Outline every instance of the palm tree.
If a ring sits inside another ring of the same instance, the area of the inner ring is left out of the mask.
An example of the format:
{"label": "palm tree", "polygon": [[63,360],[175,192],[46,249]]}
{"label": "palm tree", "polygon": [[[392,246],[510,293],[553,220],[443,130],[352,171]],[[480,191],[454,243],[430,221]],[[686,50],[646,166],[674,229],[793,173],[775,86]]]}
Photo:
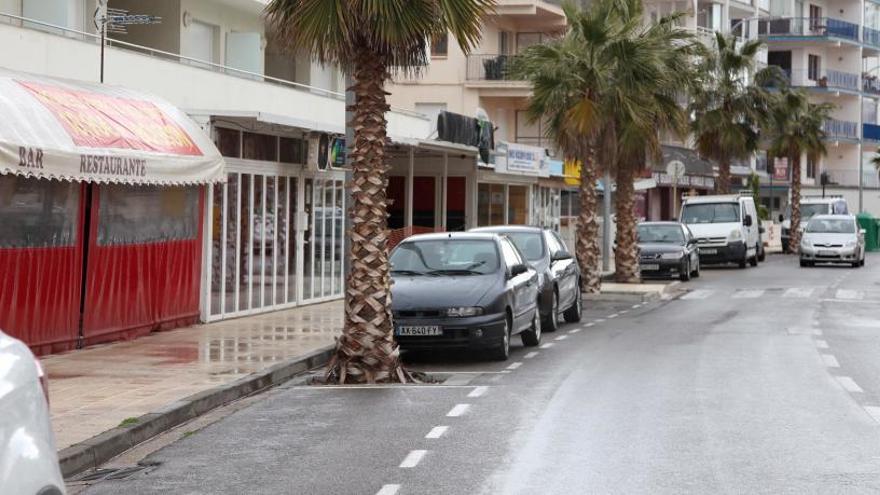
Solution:
{"label": "palm tree", "polygon": [[776,67],[765,68],[755,73],[754,79],[758,84],[749,84],[749,74],[754,72],[757,54],[762,46],[762,41],[752,40],[739,44],[736,36],[715,32],[714,47],[706,51],[699,68],[700,80],[695,89],[690,106],[693,117],[691,127],[697,151],[718,164],[719,172],[716,184],[717,193],[730,193],[731,161],[750,158],[757,149],[759,142],[759,126],[766,117],[766,108],[770,97],[764,86],[782,78]]}
{"label": "palm tree", "polygon": [[337,65],[353,78],[352,90],[356,99],[350,124],[354,129],[354,142],[351,147],[352,180],[349,185],[351,197],[350,266],[345,295],[345,324],[327,371],[328,380],[339,382],[407,381],[407,376],[400,363],[398,348],[393,338],[389,265],[388,261],[386,188],[388,164],[385,149],[387,137],[385,113],[390,109],[386,99],[385,85],[392,71],[419,72],[427,63],[426,41],[450,33],[466,53],[479,42],[482,26],[481,18],[492,10],[495,0],[271,0],[265,11],[270,31],[290,52],[304,52],[321,63]]}
{"label": "palm tree", "polygon": [[879,147],[874,157],[871,158],[871,163],[879,173],[880,171],[880,149]]}
{"label": "palm tree", "polygon": [[824,126],[836,105],[828,103],[811,103],[805,92],[783,88],[771,107],[771,124],[767,130],[770,138],[770,151],[772,155],[787,158],[792,169],[791,180],[791,228],[789,249],[796,253],[800,244],[800,227],[801,156],[805,154],[810,161],[816,162],[822,156],[828,153],[824,142],[825,136]]}

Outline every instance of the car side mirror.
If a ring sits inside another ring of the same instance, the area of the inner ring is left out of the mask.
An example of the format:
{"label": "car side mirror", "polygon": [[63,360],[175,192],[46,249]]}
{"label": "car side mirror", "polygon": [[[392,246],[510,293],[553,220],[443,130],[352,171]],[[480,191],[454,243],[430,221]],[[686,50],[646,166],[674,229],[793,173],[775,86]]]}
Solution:
{"label": "car side mirror", "polygon": [[860,229],[859,231],[860,235],[863,235],[863,237],[866,233],[867,232],[866,229]]}
{"label": "car side mirror", "polygon": [[524,264],[518,264],[511,267],[511,277],[515,277],[528,271],[528,266]]}
{"label": "car side mirror", "polygon": [[748,214],[744,217],[743,221],[743,225],[747,227],[753,226],[752,225],[753,223],[751,215],[748,215]]}
{"label": "car side mirror", "polygon": [[553,254],[551,258],[551,262],[553,262],[572,259],[572,254],[564,250],[560,250]]}
{"label": "car side mirror", "polygon": [[780,223],[784,222],[784,215],[782,214],[781,213],[778,217],[778,219]]}
{"label": "car side mirror", "polygon": [[760,228],[759,226],[759,233],[763,234],[764,232],[765,234],[766,230],[762,225]]}

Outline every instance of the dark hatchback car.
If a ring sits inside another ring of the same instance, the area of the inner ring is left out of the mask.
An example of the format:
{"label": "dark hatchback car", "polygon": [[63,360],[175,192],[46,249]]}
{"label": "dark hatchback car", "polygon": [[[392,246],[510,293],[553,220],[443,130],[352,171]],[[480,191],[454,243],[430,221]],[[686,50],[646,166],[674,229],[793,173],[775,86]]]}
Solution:
{"label": "dark hatchback car", "polygon": [[538,275],[508,238],[494,234],[449,233],[419,235],[408,238],[396,247],[390,257],[392,268],[392,308],[395,325],[395,338],[403,350],[432,350],[444,348],[487,351],[495,359],[504,360],[509,357],[511,337],[519,333],[525,346],[538,346],[541,336],[541,323],[538,310]]}
{"label": "dark hatchback car", "polygon": [[698,277],[700,273],[700,260],[696,240],[686,225],[676,222],[642,222],[637,226],[638,242],[640,254],[639,262],[642,276],[646,278],[660,277],[664,278],[677,277],[686,282],[693,277]]}
{"label": "dark hatchback car", "polygon": [[503,234],[513,242],[538,273],[540,282],[540,309],[542,317],[543,331],[552,332],[558,329],[558,319],[561,312],[566,322],[572,323],[581,321],[582,303],[580,286],[581,276],[579,265],[567,249],[564,243],[554,231],[538,227],[522,226],[496,226],[473,229],[470,232],[485,232]]}

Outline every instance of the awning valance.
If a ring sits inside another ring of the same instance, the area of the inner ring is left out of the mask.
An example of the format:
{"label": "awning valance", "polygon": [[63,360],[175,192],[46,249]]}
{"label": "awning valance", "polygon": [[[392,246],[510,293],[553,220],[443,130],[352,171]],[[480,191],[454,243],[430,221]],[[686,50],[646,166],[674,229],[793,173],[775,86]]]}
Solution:
{"label": "awning valance", "polygon": [[10,174],[75,181],[168,185],[198,184],[223,181],[225,177],[222,157],[206,133],[182,111],[157,97],[124,88],[77,81],[62,80],[0,69],[0,174]]}

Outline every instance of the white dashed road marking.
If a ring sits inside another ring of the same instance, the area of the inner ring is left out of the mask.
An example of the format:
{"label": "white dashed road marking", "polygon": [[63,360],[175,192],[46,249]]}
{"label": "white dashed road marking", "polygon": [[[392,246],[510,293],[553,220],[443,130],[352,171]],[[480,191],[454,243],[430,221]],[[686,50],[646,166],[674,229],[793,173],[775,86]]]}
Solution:
{"label": "white dashed road marking", "polygon": [[583,325],[584,328],[588,328],[593,326],[596,324],[592,322],[591,322]]}
{"label": "white dashed road marking", "polygon": [[783,293],[783,297],[788,298],[809,298],[813,292],[813,288],[789,288]]}
{"label": "white dashed road marking", "polygon": [[688,293],[688,294],[684,295],[681,299],[695,300],[706,299],[714,293],[714,290],[700,289]]}
{"label": "white dashed road marking", "polygon": [[400,485],[396,484],[385,484],[375,495],[396,495],[400,489]]}
{"label": "white dashed road marking", "polygon": [[438,439],[446,433],[449,428],[448,426],[437,426],[432,428],[429,433],[424,437],[427,439]]}
{"label": "white dashed road marking", "polygon": [[738,299],[744,299],[759,298],[764,293],[764,289],[756,289],[754,290],[738,290],[733,296],[733,298]]}
{"label": "white dashed road marking", "polygon": [[821,356],[825,366],[835,368],[839,368],[840,366],[835,356],[828,354],[822,354]]}
{"label": "white dashed road marking", "polygon": [[551,343],[547,343],[543,344],[538,348],[543,349],[547,349],[553,346],[555,344]]}
{"label": "white dashed road marking", "polygon": [[417,466],[425,456],[427,452],[426,450],[413,450],[409,452],[409,453],[401,463],[399,466],[401,468],[412,468]]}
{"label": "white dashed road marking", "polygon": [[601,323],[607,321],[604,319],[600,318],[595,320],[595,323]]}
{"label": "white dashed road marking", "polygon": [[614,313],[607,316],[608,319],[612,319],[618,317],[619,315],[618,313]]}
{"label": "white dashed road marking", "polygon": [[828,349],[829,347],[827,341],[823,340],[816,340],[815,343],[816,347],[820,349]]}
{"label": "white dashed road marking", "polygon": [[835,296],[836,299],[851,300],[862,300],[864,297],[864,293],[861,291],[846,289],[837,289]]}
{"label": "white dashed road marking", "polygon": [[505,369],[511,370],[515,370],[521,366],[522,366],[523,363],[521,362],[515,362],[511,364]]}
{"label": "white dashed road marking", "polygon": [[528,353],[524,356],[524,359],[529,359],[533,358],[539,354],[537,351],[533,351]]}
{"label": "white dashed road marking", "polygon": [[621,315],[626,314],[630,311],[628,310],[622,310],[619,312]]}
{"label": "white dashed road marking", "polygon": [[632,307],[632,309],[637,309],[641,307],[641,304],[634,304]]}
{"label": "white dashed road marking", "polygon": [[472,398],[474,398],[479,397],[483,395],[488,391],[488,387],[486,386],[478,386],[467,395],[467,397]]}
{"label": "white dashed road marking", "polygon": [[565,335],[560,335],[553,340],[558,341],[559,341],[567,339],[567,336]]}
{"label": "white dashed road marking", "polygon": [[850,377],[844,376],[836,376],[838,381],[844,389],[851,393],[861,393],[865,391]]}
{"label": "white dashed road marking", "polygon": [[863,406],[866,411],[876,422],[880,423],[880,407],[876,406]]}
{"label": "white dashed road marking", "polygon": [[576,328],[569,331],[567,332],[570,334],[574,334],[579,332],[583,329],[579,328]]}
{"label": "white dashed road marking", "polygon": [[457,404],[447,413],[446,417],[458,417],[463,415],[469,408],[471,404]]}

